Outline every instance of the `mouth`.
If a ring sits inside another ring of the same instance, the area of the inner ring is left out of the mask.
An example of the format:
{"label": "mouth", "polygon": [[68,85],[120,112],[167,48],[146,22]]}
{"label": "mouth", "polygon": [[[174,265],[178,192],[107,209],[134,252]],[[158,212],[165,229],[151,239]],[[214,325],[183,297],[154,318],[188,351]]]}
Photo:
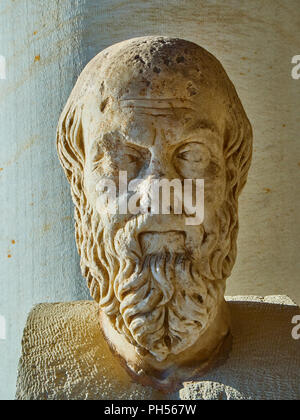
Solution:
{"label": "mouth", "polygon": [[138,238],[141,249],[144,255],[175,253],[182,254],[186,253],[185,241],[186,239],[186,233],[183,231],[168,231],[164,232],[156,231],[144,231],[139,234]]}

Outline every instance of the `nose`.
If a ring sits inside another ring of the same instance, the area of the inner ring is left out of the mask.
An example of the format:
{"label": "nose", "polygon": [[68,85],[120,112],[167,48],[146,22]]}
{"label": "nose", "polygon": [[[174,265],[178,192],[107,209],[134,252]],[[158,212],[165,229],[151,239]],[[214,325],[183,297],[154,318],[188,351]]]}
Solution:
{"label": "nose", "polygon": [[165,158],[164,160],[162,156],[160,160],[158,157],[152,157],[150,164],[147,171],[147,175],[157,179],[164,178],[166,177],[167,172],[168,168],[168,164]]}
{"label": "nose", "polygon": [[151,150],[151,159],[149,165],[147,169],[147,176],[150,176],[156,179],[160,179],[165,178],[170,180],[176,178],[176,171],[172,163],[172,158],[167,147],[163,145],[158,145]]}
{"label": "nose", "polygon": [[153,144],[150,150],[151,152],[151,158],[147,173],[147,176],[150,176],[156,179],[160,179],[165,178],[170,179],[175,177],[175,171],[172,164],[172,160],[170,155],[167,141],[164,129],[157,129],[155,132]]}
{"label": "nose", "polygon": [[[160,151],[160,153],[156,152],[157,153],[153,153],[151,160],[146,172],[145,177],[144,185],[145,191],[150,191],[150,187],[151,183],[155,180],[165,180],[172,181],[175,179],[179,179],[175,169],[173,166],[171,157],[168,155],[167,151]],[[169,213],[165,214],[174,214],[175,196],[175,190],[170,187],[169,198],[163,196],[163,189],[160,187],[158,201],[160,202],[156,205],[161,208],[163,201],[169,209]],[[144,206],[150,211],[151,204],[150,197],[147,193],[144,193],[142,201]]]}

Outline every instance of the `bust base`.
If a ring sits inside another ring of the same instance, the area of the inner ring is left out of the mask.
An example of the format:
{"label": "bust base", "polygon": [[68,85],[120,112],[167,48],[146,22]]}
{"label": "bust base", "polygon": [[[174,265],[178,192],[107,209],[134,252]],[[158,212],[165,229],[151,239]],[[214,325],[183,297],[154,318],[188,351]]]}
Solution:
{"label": "bust base", "polygon": [[283,296],[259,297],[242,296],[227,299],[232,319],[232,333],[233,339],[232,350],[228,359],[223,365],[215,367],[199,379],[182,383],[179,392],[164,394],[152,388],[134,382],[111,351],[103,337],[99,327],[98,308],[96,303],[88,301],[37,305],[30,313],[24,332],[17,385],[16,400],[140,400],[163,399],[181,400],[224,399],[300,399],[300,340],[294,340],[291,333],[294,326],[291,322],[293,317],[300,314],[300,309],[288,298]]}

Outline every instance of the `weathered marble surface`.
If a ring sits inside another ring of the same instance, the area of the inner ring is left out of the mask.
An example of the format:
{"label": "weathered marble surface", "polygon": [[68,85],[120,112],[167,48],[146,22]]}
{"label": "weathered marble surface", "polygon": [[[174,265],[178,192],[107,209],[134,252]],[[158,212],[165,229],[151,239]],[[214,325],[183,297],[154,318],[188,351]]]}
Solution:
{"label": "weathered marble surface", "polygon": [[108,343],[124,361],[137,382],[171,392],[177,384],[211,367],[230,335],[230,318],[224,296],[226,281],[230,276],[236,259],[238,227],[238,201],[246,181],[252,158],[253,138],[251,125],[233,85],[217,58],[197,44],[182,39],[157,36],[145,36],[122,41],[105,49],[89,62],[79,77],[58,122],[57,137],[58,156],[70,185],[75,211],[75,235],[82,274],[86,279],[91,295],[101,309],[101,326]]}
{"label": "weathered marble surface", "polygon": [[113,43],[136,36],[159,34],[182,37],[202,45],[219,58],[236,86],[254,129],[254,154],[248,182],[240,202],[240,224],[238,260],[228,286],[227,294],[288,294],[300,305],[299,271],[300,225],[299,177],[300,173],[299,110],[300,82],[291,78],[291,57],[299,53],[299,25],[300,15],[299,0],[214,0],[164,0],[124,0],[81,0],[71,1],[35,0],[0,0],[0,54],[7,58],[7,80],[0,80],[0,198],[1,204],[0,247],[1,273],[0,315],[5,316],[7,331],[6,340],[0,340],[0,398],[13,398],[21,337],[27,313],[36,302],[67,301],[87,298],[88,292],[78,266],[73,262],[77,260],[72,222],[73,210],[68,187],[56,157],[55,144],[55,131],[58,117],[75,81],[85,64],[102,49]]}
{"label": "weathered marble surface", "polygon": [[130,399],[137,400],[160,399],[253,399],[300,399],[300,341],[293,340],[291,334],[292,327],[291,320],[294,315],[300,314],[300,309],[288,298],[284,296],[255,297],[247,296],[238,296],[233,298],[227,298],[232,315],[234,340],[230,357],[225,364],[215,369],[203,378],[183,384],[179,392],[167,395],[161,394],[151,388],[142,386],[133,382],[110,351],[100,332],[97,313],[98,309],[97,304],[87,301],[51,304],[41,304],[35,307],[29,316],[24,333],[22,356],[20,362],[16,398],[20,400],[35,399]]}

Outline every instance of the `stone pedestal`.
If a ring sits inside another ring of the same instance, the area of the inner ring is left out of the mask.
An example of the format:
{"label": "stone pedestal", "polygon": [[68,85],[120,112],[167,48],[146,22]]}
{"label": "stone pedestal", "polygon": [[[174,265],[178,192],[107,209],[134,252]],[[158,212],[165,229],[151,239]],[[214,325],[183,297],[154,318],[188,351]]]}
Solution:
{"label": "stone pedestal", "polygon": [[300,314],[300,309],[288,298],[284,296],[257,297],[241,296],[228,299],[232,316],[233,347],[229,358],[223,365],[215,368],[203,377],[182,384],[181,389],[176,393],[164,395],[151,388],[134,383],[109,349],[100,331],[98,319],[98,307],[94,302],[82,301],[69,303],[41,304],[35,307],[30,314],[24,332],[16,395],[16,400],[74,400],[83,399],[87,400],[126,399],[138,400],[161,399],[181,400],[236,399],[300,399],[300,340],[293,339],[292,330],[295,326],[292,322],[293,317]]}

